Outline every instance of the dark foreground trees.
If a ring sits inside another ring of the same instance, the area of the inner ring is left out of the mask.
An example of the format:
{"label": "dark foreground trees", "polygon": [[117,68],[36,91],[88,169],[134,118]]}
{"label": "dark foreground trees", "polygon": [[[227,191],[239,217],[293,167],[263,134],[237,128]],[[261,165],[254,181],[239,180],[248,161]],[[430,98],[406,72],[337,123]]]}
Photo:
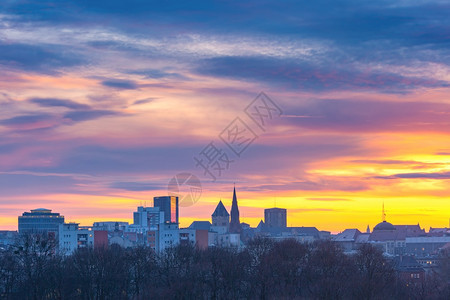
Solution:
{"label": "dark foreground trees", "polygon": [[331,242],[323,242],[311,244],[302,244],[294,240],[275,241],[266,239],[255,239],[242,251],[224,248],[214,248],[202,250],[186,246],[172,248],[160,255],[156,255],[151,249],[143,247],[127,249],[114,245],[104,249],[81,249],[66,257],[56,255],[46,240],[31,240],[14,250],[0,253],[0,299],[273,299],[449,299],[448,254],[444,258],[442,266],[420,285],[408,285],[400,280],[392,266],[379,250],[369,245],[363,246],[354,256],[345,255],[339,247]]}

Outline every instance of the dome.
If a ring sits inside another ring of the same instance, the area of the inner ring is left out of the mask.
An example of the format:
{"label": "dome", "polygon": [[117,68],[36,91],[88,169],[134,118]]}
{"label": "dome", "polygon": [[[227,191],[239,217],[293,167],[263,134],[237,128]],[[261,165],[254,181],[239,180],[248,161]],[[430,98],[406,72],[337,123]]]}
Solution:
{"label": "dome", "polygon": [[395,226],[388,222],[384,221],[380,223],[375,226],[373,230],[375,231],[376,230],[394,230],[396,229]]}

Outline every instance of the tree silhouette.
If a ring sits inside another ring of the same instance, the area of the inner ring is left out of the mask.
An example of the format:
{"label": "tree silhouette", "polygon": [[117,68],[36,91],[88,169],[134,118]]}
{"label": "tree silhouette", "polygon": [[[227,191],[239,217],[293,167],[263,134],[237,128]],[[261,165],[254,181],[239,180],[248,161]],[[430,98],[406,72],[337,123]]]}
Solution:
{"label": "tree silhouette", "polygon": [[215,248],[201,249],[188,245],[178,245],[158,254],[150,248],[142,247],[124,249],[117,245],[97,249],[87,248],[78,249],[72,255],[58,255],[53,240],[41,235],[22,236],[22,240],[11,250],[0,250],[0,299],[79,299],[93,300],[112,299],[338,299],[450,299],[449,253],[442,250],[440,267],[428,273],[424,281],[419,284],[408,284],[398,276],[390,260],[385,258],[380,250],[368,244],[361,246],[354,255],[344,254],[341,248],[331,241],[324,241],[306,244],[290,239],[278,241],[260,237],[250,240],[246,248],[239,250],[232,248]]}

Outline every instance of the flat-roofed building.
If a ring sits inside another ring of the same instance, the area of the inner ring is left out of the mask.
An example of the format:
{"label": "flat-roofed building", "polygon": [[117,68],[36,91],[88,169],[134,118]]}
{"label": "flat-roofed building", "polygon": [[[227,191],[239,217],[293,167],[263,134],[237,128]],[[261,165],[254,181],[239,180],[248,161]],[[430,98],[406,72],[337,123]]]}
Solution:
{"label": "flat-roofed building", "polygon": [[282,208],[272,208],[268,209],[264,209],[264,222],[267,227],[284,228],[288,227],[287,226],[287,210]]}
{"label": "flat-roofed building", "polygon": [[52,213],[52,210],[43,208],[40,208],[29,211],[31,212],[24,212],[22,215],[18,217],[18,228],[19,234],[47,234],[50,236],[54,236],[58,233],[59,229],[59,225],[64,223],[64,216],[62,216],[58,213]]}
{"label": "flat-roofed building", "polygon": [[164,212],[164,223],[179,223],[179,208],[178,197],[174,196],[160,196],[158,197],[154,197],[154,207],[159,207],[160,211]]}
{"label": "flat-roofed building", "polygon": [[80,227],[78,223],[65,223],[59,225],[59,250],[61,254],[68,255],[72,254],[75,250],[81,248],[94,247],[94,232],[88,227]]}

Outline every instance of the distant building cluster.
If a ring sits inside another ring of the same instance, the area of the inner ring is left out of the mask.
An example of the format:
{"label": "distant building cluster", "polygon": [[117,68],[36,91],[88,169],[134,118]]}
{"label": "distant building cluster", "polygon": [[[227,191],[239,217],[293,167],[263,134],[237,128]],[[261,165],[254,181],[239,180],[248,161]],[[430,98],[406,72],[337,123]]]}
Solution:
{"label": "distant building cluster", "polygon": [[372,233],[368,226],[366,232],[361,232],[357,229],[347,229],[333,237],[332,240],[339,244],[346,253],[351,254],[355,253],[360,246],[364,244],[370,244],[377,247],[382,250],[384,254],[393,260],[396,270],[403,279],[415,282],[422,282],[425,278],[426,273],[431,272],[439,263],[440,252],[450,250],[450,228],[430,228],[428,233],[418,225],[394,225],[384,220],[373,228]]}
{"label": "distant building cluster", "polygon": [[0,249],[13,245],[16,239],[22,235],[33,234],[45,235],[54,241],[60,253],[69,255],[79,248],[91,247],[96,248],[115,244],[125,247],[147,246],[159,253],[170,247],[178,245],[190,245],[203,249],[210,247],[232,247],[240,250],[254,237],[263,237],[275,240],[292,239],[305,243],[321,240],[330,240],[340,245],[343,250],[351,256],[362,244],[371,244],[382,250],[385,255],[393,258],[399,270],[404,270],[406,275],[416,279],[423,277],[425,272],[439,263],[438,258],[440,251],[450,248],[450,228],[430,228],[428,233],[418,225],[394,225],[386,221],[383,206],[383,220],[370,231],[369,225],[365,233],[355,229],[346,229],[335,236],[326,231],[320,231],[315,227],[287,227],[287,210],[283,208],[269,208],[264,210],[264,219],[254,228],[248,224],[240,222],[240,217],[236,191],[234,187],[230,214],[220,200],[211,216],[211,221],[194,221],[188,228],[179,228],[179,198],[174,196],[166,196],[154,197],[152,207],[139,206],[133,214],[133,223],[116,221],[96,222],[91,226],[81,226],[77,223],[65,223],[63,216],[48,209],[40,208],[25,212],[18,219],[18,233],[14,231],[0,231]]}
{"label": "distant building cluster", "polygon": [[179,198],[174,196],[166,196],[154,197],[152,207],[139,206],[133,214],[133,223],[114,221],[96,222],[91,226],[82,226],[78,223],[66,223],[63,216],[48,209],[40,208],[25,212],[18,219],[18,233],[10,231],[0,232],[0,247],[7,247],[13,244],[18,235],[37,234],[46,235],[49,239],[54,240],[59,252],[65,254],[72,254],[77,248],[92,247],[105,247],[112,244],[117,244],[123,247],[147,246],[159,252],[179,244],[190,245],[201,248],[214,247],[232,247],[240,249],[251,239],[258,236],[266,237],[278,240],[292,238],[302,242],[310,242],[320,239],[330,239],[330,233],[318,230],[314,227],[287,227],[287,210],[282,208],[269,208],[264,211],[264,218],[255,229],[245,223],[241,223],[237,195],[234,187],[230,213],[220,200],[211,216],[211,221],[194,221],[188,228],[179,228]]}

